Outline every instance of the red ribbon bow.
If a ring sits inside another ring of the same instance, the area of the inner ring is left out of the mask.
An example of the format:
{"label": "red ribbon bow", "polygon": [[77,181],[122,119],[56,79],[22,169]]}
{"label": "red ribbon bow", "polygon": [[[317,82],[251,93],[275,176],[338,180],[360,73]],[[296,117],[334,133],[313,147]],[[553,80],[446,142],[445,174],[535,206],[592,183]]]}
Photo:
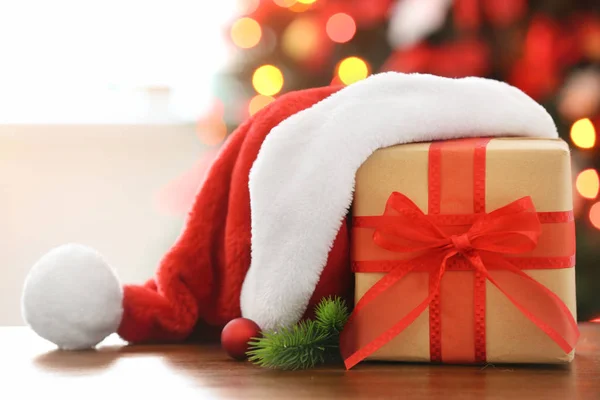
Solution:
{"label": "red ribbon bow", "polygon": [[[531,198],[524,197],[492,212],[475,215],[475,220],[467,232],[457,235],[449,235],[436,225],[434,219],[423,213],[408,197],[394,191],[388,200],[383,217],[373,236],[373,241],[379,246],[390,251],[416,254],[410,263],[394,268],[365,293],[357,304],[340,337],[340,349],[347,368],[351,368],[391,340],[411,324],[429,305],[437,295],[442,278],[452,257],[464,257],[473,270],[481,274],[497,288],[530,320],[545,333],[567,353],[572,351],[579,337],[577,324],[571,312],[558,296],[515,266],[510,261],[510,255],[527,252],[536,248],[541,231],[541,224]],[[399,298],[392,288],[409,273],[425,266],[430,273],[429,293],[425,299]],[[383,307],[390,301],[394,302],[394,307]],[[365,321],[371,322],[365,330]],[[493,277],[489,270],[494,270]]]}

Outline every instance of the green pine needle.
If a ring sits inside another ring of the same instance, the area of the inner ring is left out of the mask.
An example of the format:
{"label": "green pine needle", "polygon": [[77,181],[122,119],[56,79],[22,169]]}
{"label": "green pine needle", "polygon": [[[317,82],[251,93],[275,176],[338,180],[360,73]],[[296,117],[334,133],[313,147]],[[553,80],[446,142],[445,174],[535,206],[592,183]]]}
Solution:
{"label": "green pine needle", "polygon": [[327,298],[323,300],[316,306],[315,312],[317,325],[323,330],[332,333],[340,333],[349,317],[348,309],[344,302],[341,298],[335,297],[337,298]]}
{"label": "green pine needle", "polygon": [[261,337],[252,339],[249,343],[248,359],[255,364],[267,368],[289,370],[308,369],[324,363],[329,360],[338,360],[339,335],[349,316],[348,309],[343,300],[339,298],[325,298],[315,308],[316,321],[309,320],[303,321],[291,327],[282,328],[276,331],[263,331]]}
{"label": "green pine needle", "polygon": [[263,367],[291,370],[311,368],[316,365],[324,362],[325,353],[329,335],[320,329],[314,321],[302,321],[297,325],[287,328],[283,328],[278,331],[264,332],[262,337],[253,339],[249,344],[250,348],[247,354],[250,361]]}

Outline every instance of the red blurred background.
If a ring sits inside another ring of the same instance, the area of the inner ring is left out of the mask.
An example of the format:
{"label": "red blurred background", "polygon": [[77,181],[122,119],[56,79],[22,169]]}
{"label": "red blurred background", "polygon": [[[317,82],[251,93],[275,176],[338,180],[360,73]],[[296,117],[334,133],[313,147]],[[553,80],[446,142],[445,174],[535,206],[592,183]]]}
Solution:
{"label": "red blurred background", "polygon": [[600,245],[599,152],[595,134],[600,127],[600,2],[593,0],[551,0],[545,1],[503,0],[241,0],[237,6],[243,12],[234,18],[223,34],[234,50],[233,60],[217,77],[212,110],[198,121],[200,141],[216,149],[237,125],[282,94],[304,88],[334,84],[348,85],[380,71],[420,72],[449,77],[482,76],[507,82],[519,88],[543,105],[553,117],[561,135],[572,147],[574,197],[578,239],[577,259],[578,313],[581,320],[593,320],[600,316],[600,269],[597,265]]}

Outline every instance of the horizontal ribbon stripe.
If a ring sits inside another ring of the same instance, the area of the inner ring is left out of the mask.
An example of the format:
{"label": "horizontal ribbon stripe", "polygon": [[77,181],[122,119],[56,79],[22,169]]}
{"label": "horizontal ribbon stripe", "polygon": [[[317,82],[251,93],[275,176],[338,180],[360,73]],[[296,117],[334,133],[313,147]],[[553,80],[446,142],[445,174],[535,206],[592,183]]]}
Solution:
{"label": "horizontal ribbon stripe", "polygon": [[[432,267],[422,263],[413,267],[414,260],[371,260],[369,261],[356,261],[352,262],[352,270],[356,273],[380,273],[389,272],[396,268],[405,269],[412,268],[412,272],[430,272]],[[566,257],[540,257],[536,258],[526,257],[506,257],[514,267],[524,271],[529,270],[562,269],[573,268],[575,265],[575,255]],[[462,259],[456,259],[448,260],[447,267],[447,271],[467,271],[474,269],[469,263]],[[492,265],[487,267],[490,271],[499,268]]]}
{"label": "horizontal ribbon stripe", "polygon": [[[462,226],[471,225],[477,218],[483,214],[431,214],[425,216],[438,226]],[[557,212],[537,212],[538,220],[543,224],[558,223],[573,222],[574,218],[573,211]],[[381,222],[386,221],[390,217],[381,215],[379,216],[354,216],[352,223],[353,227],[358,228],[376,228]]]}
{"label": "horizontal ribbon stripe", "polygon": [[[574,255],[576,250],[575,237],[575,227],[574,222],[561,222],[541,224],[541,232],[537,246],[533,250],[520,254],[521,257],[544,258],[570,257]],[[356,262],[386,260],[400,260],[414,258],[416,255],[409,252],[395,252],[380,247],[373,240],[373,235],[377,232],[375,228],[359,227],[352,228],[352,260]],[[470,226],[449,225],[451,226],[440,226],[441,230],[448,234],[459,234],[465,232]],[[383,224],[383,219],[378,221]],[[393,217],[388,221],[393,221]]]}

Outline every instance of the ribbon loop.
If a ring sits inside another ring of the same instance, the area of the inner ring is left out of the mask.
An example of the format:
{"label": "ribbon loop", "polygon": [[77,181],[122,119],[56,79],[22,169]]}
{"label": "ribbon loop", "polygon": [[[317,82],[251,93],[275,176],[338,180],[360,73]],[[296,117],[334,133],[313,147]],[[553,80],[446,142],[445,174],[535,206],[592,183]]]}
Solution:
{"label": "ribbon loop", "polygon": [[475,249],[507,254],[515,254],[530,251],[536,247],[541,231],[541,224],[532,201],[530,197],[524,197],[513,202],[488,214],[481,214],[466,233],[458,236],[447,235],[405,195],[394,191],[388,199],[382,221],[374,232],[373,240],[378,246],[390,251],[410,253],[425,250],[442,249],[450,243],[458,250]]}

